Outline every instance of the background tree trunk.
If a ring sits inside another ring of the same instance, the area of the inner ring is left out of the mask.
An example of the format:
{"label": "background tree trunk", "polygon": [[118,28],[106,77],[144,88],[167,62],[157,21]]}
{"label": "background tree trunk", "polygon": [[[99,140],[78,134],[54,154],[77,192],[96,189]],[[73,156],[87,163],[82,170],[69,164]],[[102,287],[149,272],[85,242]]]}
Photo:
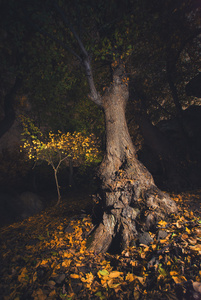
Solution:
{"label": "background tree trunk", "polygon": [[[148,113],[149,109],[148,102],[155,102],[155,100],[148,98],[144,92],[142,83],[140,81],[136,80],[137,81],[132,83],[133,90],[131,92],[132,98],[137,99],[138,107],[138,113],[135,113],[135,118],[139,126],[142,135],[144,139],[144,143],[148,146],[148,150],[157,158],[160,166],[162,176],[160,176],[163,180],[163,186],[166,181],[167,187],[176,190],[180,190],[190,184],[188,177],[185,173],[182,162],[182,158],[175,146],[164,133],[160,131],[158,127],[153,125],[151,121]],[[161,107],[165,112],[171,115],[167,110],[165,110]],[[177,96],[177,90],[175,86],[175,90]],[[178,95],[176,100],[179,100]],[[151,162],[153,166],[154,162]],[[155,160],[155,164],[157,161]]]}
{"label": "background tree trunk", "polygon": [[186,186],[190,186],[190,181],[184,171],[182,167],[182,159],[179,155],[175,148],[175,145],[172,145],[171,141],[155,126],[151,122],[146,115],[141,115],[138,120],[138,123],[146,144],[154,154],[156,154],[161,165],[162,172],[163,178],[166,178],[169,187],[175,190],[180,190]]}
{"label": "background tree trunk", "polygon": [[124,67],[120,66],[114,71],[113,78],[113,83],[102,98],[102,105],[105,113],[106,133],[106,153],[99,170],[98,174],[102,182],[102,192],[101,196],[104,206],[103,220],[95,232],[93,240],[89,248],[98,252],[107,251],[116,235],[121,236],[121,248],[123,249],[130,245],[131,242],[136,239],[139,233],[150,229],[156,223],[159,218],[163,218],[170,213],[176,212],[176,205],[172,199],[166,194],[162,192],[156,187],[152,176],[146,168],[140,163],[136,157],[135,149],[133,145],[128,131],[125,114],[126,103],[129,95],[127,83],[123,83],[124,71]]}
{"label": "background tree trunk", "polygon": [[10,90],[5,96],[4,101],[4,117],[0,122],[0,138],[11,128],[15,120],[15,111],[13,105],[17,90],[19,89],[22,83],[22,79],[17,77],[16,76],[15,82],[13,86]]}

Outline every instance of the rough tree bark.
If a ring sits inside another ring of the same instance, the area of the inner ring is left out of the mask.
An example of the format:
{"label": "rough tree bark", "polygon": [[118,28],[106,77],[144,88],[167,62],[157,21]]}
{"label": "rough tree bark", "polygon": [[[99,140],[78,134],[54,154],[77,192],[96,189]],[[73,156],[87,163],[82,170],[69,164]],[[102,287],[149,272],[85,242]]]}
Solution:
{"label": "rough tree bark", "polygon": [[[106,153],[98,173],[102,183],[102,187],[101,199],[105,207],[102,221],[96,230],[91,244],[89,249],[99,252],[107,251],[116,235],[121,235],[123,248],[125,248],[137,237],[139,230],[139,226],[143,230],[148,230],[160,218],[164,218],[167,214],[176,212],[177,208],[175,202],[166,194],[162,192],[156,187],[152,176],[146,168],[137,160],[135,150],[128,131],[125,115],[126,103],[129,96],[128,86],[125,80],[125,67],[121,64],[113,71],[113,82],[103,96],[98,93],[94,82],[90,56],[78,34],[70,23],[66,15],[57,2],[53,1],[54,7],[61,17],[66,27],[70,29],[81,51],[81,55],[79,55],[62,42],[56,39],[54,36],[35,26],[39,31],[55,41],[65,49],[71,52],[80,62],[84,67],[90,90],[89,98],[95,103],[103,108],[105,114],[106,132]],[[136,219],[140,216],[142,225],[138,226]]]}
{"label": "rough tree bark", "polygon": [[102,192],[101,197],[104,204],[104,208],[103,219],[99,226],[96,230],[91,244],[90,249],[99,252],[103,252],[107,251],[116,235],[120,236],[122,240],[121,244],[123,249],[129,246],[131,242],[137,238],[139,231],[144,231],[148,230],[160,219],[165,217],[171,213],[175,213],[177,209],[175,202],[165,193],[159,190],[155,184],[152,176],[146,168],[140,163],[136,157],[136,152],[131,140],[128,130],[125,115],[126,104],[129,96],[128,85],[122,81],[125,71],[122,65],[114,71],[113,78],[113,83],[102,98],[101,101],[105,114],[106,132],[106,153],[98,173],[102,183]]}

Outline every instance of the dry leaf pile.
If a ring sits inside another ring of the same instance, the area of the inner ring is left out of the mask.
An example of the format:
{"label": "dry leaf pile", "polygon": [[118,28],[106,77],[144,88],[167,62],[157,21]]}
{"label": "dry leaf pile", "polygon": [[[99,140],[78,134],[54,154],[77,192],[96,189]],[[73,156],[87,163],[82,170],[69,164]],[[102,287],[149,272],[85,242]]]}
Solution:
{"label": "dry leaf pile", "polygon": [[[198,209],[195,214],[184,203],[182,196],[174,195],[175,199],[180,207],[180,213],[172,216],[168,221],[160,221],[156,232],[150,234],[154,241],[148,246],[141,244],[130,248],[117,255],[92,253],[87,250],[86,241],[93,227],[90,216],[81,213],[73,215],[73,205],[78,208],[79,202],[71,199],[71,203],[65,201],[58,207],[53,207],[40,214],[18,223],[2,228],[0,239],[1,245],[0,294],[3,300],[40,300],[63,299],[67,300],[80,299],[98,299],[102,300],[111,299],[201,299],[201,221]],[[198,198],[196,209],[201,204]],[[194,197],[191,193],[185,198]]]}

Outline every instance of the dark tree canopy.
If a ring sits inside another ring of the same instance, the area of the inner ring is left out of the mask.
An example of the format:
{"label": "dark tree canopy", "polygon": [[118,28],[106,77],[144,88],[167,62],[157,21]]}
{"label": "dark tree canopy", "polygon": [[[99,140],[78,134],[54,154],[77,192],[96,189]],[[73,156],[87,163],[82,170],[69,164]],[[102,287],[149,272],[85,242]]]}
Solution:
{"label": "dark tree canopy", "polygon": [[188,96],[192,96],[196,97],[201,98],[201,73],[199,73],[199,74],[195,76],[195,77],[190,80],[190,81],[186,86],[186,93]]}

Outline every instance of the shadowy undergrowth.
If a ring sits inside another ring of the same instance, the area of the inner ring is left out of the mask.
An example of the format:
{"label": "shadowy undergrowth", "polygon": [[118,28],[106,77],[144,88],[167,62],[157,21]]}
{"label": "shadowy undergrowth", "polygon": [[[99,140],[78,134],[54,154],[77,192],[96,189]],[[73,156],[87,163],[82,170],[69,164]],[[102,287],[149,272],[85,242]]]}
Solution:
{"label": "shadowy undergrowth", "polygon": [[13,224],[2,228],[0,239],[1,244],[0,293],[3,300],[31,300],[66,299],[70,300],[77,299],[171,299],[201,299],[201,232],[200,205],[200,191],[190,193],[185,193],[178,195],[172,195],[179,207],[179,214],[171,216],[169,220],[159,222],[157,232],[150,234],[154,241],[149,246],[141,244],[136,247],[131,247],[117,255],[107,253],[99,254],[89,252],[86,247],[86,241],[93,228],[91,216],[81,211],[92,203],[89,197],[75,196],[65,200],[57,207],[51,207],[39,215],[34,216],[22,222]]}

